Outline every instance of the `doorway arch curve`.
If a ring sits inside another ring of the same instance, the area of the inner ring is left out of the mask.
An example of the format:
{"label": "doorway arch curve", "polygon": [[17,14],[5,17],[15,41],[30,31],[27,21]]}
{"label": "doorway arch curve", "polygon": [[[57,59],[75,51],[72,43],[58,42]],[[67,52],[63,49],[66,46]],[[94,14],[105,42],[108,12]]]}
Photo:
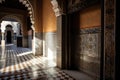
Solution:
{"label": "doorway arch curve", "polygon": [[[27,7],[28,10],[30,15],[30,19],[33,26],[34,24],[34,10],[32,5],[30,1],[28,0],[19,0],[20,4],[21,3],[26,7]],[[35,26],[31,27],[32,28]]]}
{"label": "doorway arch curve", "polygon": [[[19,0],[20,4],[21,2],[26,8],[27,6],[27,9],[30,15],[29,18],[30,16],[30,20],[32,24],[31,28],[34,30],[35,30],[34,25],[34,10],[32,5],[30,1],[28,0]],[[4,0],[4,4],[5,2],[5,0]],[[1,19],[0,21],[1,23]],[[1,3],[2,5],[2,2]]]}
{"label": "doorway arch curve", "polygon": [[13,26],[9,24],[8,24],[4,27],[6,27],[5,33],[5,37],[6,39],[5,40],[7,44],[9,44],[13,43],[13,37],[12,39],[13,35]]}
{"label": "doorway arch curve", "polygon": [[[8,19],[13,19],[21,24],[21,31],[23,34],[23,29],[22,25],[23,27],[22,19],[21,19],[18,17],[14,15],[7,15],[3,16],[0,20],[0,22],[1,24],[3,20]],[[4,27],[8,25],[9,24],[2,26]],[[14,26],[11,24],[10,24],[10,25]]]}

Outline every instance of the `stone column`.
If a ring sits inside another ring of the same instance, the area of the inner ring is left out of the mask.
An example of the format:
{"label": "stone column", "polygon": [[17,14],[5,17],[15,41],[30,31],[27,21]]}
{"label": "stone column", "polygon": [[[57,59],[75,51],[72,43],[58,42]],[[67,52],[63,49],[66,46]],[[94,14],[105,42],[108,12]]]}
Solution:
{"label": "stone column", "polygon": [[33,1],[34,15],[34,21],[35,21],[34,25],[33,25],[35,29],[32,30],[34,30],[33,35],[33,49],[34,55],[39,56],[37,55],[42,55],[43,53],[43,35],[42,31],[43,33],[42,22],[42,7],[41,9],[42,5],[42,0],[35,0]]}
{"label": "stone column", "polygon": [[4,67],[5,63],[5,34],[6,33],[2,32],[2,36],[1,45],[1,51],[0,62],[1,66],[0,67]]}
{"label": "stone column", "polygon": [[0,63],[0,68],[4,68],[5,66],[5,59],[6,61],[5,56],[5,33],[4,32],[0,33],[2,34],[1,46],[1,50]]}
{"label": "stone column", "polygon": [[0,27],[1,25],[1,38],[2,36],[1,42],[1,46],[5,46],[5,29],[6,29],[4,25],[1,23]]}
{"label": "stone column", "polygon": [[43,53],[43,35],[42,37],[43,34],[39,32],[40,33],[36,32],[35,33],[34,39],[35,43],[35,54],[33,55],[39,56],[37,55],[42,55]]}
{"label": "stone column", "polygon": [[17,44],[16,37],[16,33],[14,33],[13,38],[14,44],[16,45]]}
{"label": "stone column", "polygon": [[25,15],[24,18],[22,26],[23,29],[21,30],[23,31],[22,36],[22,46],[26,48],[28,48],[28,36],[27,23],[27,17]]}
{"label": "stone column", "polygon": [[28,35],[23,35],[22,39],[23,47],[28,48]]}
{"label": "stone column", "polygon": [[32,40],[32,49],[34,56],[35,54],[36,51],[35,50],[35,32],[33,28]]}
{"label": "stone column", "polygon": [[1,43],[2,46],[5,46],[5,33],[4,32],[0,33],[2,34],[2,38]]}
{"label": "stone column", "polygon": [[[66,45],[65,32],[65,26],[66,28],[65,24],[67,23],[63,23],[65,19],[65,16],[63,15],[59,16],[57,18],[57,66],[60,68],[66,68],[66,64],[67,66],[66,62],[67,58],[66,57]],[[65,60],[65,58],[66,58],[66,59]]]}
{"label": "stone column", "polygon": [[0,68],[4,68],[5,66],[5,27],[2,27],[4,25],[1,25],[2,28],[1,29],[1,51],[0,55],[1,53],[0,58]]}
{"label": "stone column", "polygon": [[67,31],[66,33],[67,29],[67,26],[66,17],[67,19],[66,15],[63,14],[63,11],[58,4],[57,0],[52,0],[51,2],[53,6],[53,9],[57,18],[57,54],[56,52],[57,60],[57,67],[64,69],[65,69],[69,68],[67,67],[68,65],[67,61],[68,63],[68,57],[67,52],[68,54],[67,49]]}
{"label": "stone column", "polygon": [[28,33],[28,48],[32,49],[32,30],[29,30]]}
{"label": "stone column", "polygon": [[104,59],[105,57],[104,64],[104,80],[115,80],[115,0],[105,0],[104,3],[104,21],[105,19],[104,24],[104,50],[105,48],[104,53]]}

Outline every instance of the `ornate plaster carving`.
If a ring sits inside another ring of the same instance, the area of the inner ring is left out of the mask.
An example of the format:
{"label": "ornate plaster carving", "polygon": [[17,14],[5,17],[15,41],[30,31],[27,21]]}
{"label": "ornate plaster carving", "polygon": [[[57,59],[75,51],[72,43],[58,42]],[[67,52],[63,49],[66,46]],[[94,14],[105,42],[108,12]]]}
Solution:
{"label": "ornate plaster carving", "polygon": [[26,6],[28,10],[29,11],[31,23],[34,25],[33,21],[34,23],[34,11],[32,6],[29,0],[19,0],[19,2],[21,2],[24,6],[25,4],[25,8]]}
{"label": "ornate plaster carving", "polygon": [[53,9],[55,13],[56,17],[57,17],[63,14],[63,12],[59,6],[58,2],[56,1],[58,0],[51,0],[51,4],[53,5]]}

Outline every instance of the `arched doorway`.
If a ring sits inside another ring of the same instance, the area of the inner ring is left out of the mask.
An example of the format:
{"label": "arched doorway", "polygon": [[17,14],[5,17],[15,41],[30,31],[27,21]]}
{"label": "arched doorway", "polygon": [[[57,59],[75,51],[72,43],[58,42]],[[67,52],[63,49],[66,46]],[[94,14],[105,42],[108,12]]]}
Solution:
{"label": "arched doorway", "polygon": [[[10,0],[6,0],[0,4],[1,5],[0,9],[1,8],[0,12],[2,12],[0,14],[2,14],[4,15],[0,16],[1,20],[0,18],[0,22],[2,22],[2,20],[13,21],[15,20],[16,21],[20,22],[21,26],[20,24],[21,27],[19,32],[21,32],[18,37],[20,36],[21,37],[22,36],[23,37],[22,40],[23,41],[22,44],[23,46],[21,47],[26,47],[27,49],[28,45],[28,37],[27,33],[28,35],[27,29],[28,31],[29,27],[31,27],[32,24],[32,28],[33,30],[33,27],[35,32],[34,23],[34,14],[33,7],[30,1],[28,0],[14,0],[8,1]],[[30,26],[27,24],[28,20],[26,20],[29,16],[29,20],[31,25]],[[35,42],[33,39],[33,42],[30,43],[32,43]],[[3,11],[6,10],[6,12]],[[13,5],[14,4],[16,5]],[[17,40],[17,37],[16,38]]]}
{"label": "arched doorway", "polygon": [[12,36],[11,31],[7,31],[7,37],[6,35],[7,40],[7,44],[11,44],[12,42]]}
{"label": "arched doorway", "polygon": [[13,37],[12,39],[13,33],[12,26],[8,24],[6,27],[5,33],[6,37],[5,36],[6,44],[11,44],[13,41]]}

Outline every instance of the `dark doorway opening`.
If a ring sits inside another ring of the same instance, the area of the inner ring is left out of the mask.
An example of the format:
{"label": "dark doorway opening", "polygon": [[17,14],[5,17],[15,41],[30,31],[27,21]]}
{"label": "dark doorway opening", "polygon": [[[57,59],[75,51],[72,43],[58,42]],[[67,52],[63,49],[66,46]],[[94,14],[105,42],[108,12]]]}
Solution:
{"label": "dark doorway opening", "polygon": [[7,44],[11,44],[12,42],[11,37],[12,39],[11,31],[7,31]]}

